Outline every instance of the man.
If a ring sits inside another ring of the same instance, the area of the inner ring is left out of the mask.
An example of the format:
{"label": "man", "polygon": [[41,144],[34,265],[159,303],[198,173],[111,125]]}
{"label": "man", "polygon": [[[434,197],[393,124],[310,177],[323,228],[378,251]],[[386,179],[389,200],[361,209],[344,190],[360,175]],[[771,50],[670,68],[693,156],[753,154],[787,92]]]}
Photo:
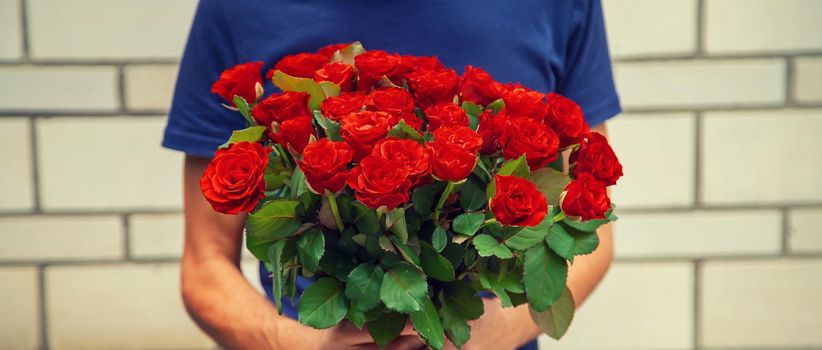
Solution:
{"label": "man", "polygon": [[[187,309],[196,322],[223,347],[242,349],[377,349],[367,332],[345,323],[327,330],[315,330],[278,314],[270,300],[256,292],[246,281],[238,268],[244,217],[215,213],[200,193],[199,179],[215,149],[226,140],[232,130],[243,128],[243,119],[220,106],[220,98],[211,94],[209,88],[223,70],[243,61],[266,61],[265,71],[284,55],[316,49],[330,43],[361,41],[365,47],[413,55],[436,55],[448,66],[459,70],[469,64],[485,68],[497,81],[513,81],[543,92],[555,91],[580,103],[593,130],[606,134],[605,121],[621,111],[613,83],[600,0],[551,0],[505,1],[484,0],[420,1],[401,0],[299,1],[251,0],[200,0],[180,69],[177,85],[163,146],[185,152],[184,190],[186,229],[185,249],[182,260],[182,293]],[[485,315],[472,323],[471,340],[464,349],[536,349],[535,337],[540,333],[528,315],[527,305],[503,310],[496,299],[485,299]],[[585,300],[608,269],[612,254],[610,225],[600,229],[600,247],[594,254],[577,258],[570,271],[569,284],[578,304]],[[394,349],[417,349],[425,347],[411,327],[406,327],[401,336],[388,346]],[[263,284],[270,291],[271,280],[263,277]],[[286,315],[294,316],[294,309],[286,309]]]}

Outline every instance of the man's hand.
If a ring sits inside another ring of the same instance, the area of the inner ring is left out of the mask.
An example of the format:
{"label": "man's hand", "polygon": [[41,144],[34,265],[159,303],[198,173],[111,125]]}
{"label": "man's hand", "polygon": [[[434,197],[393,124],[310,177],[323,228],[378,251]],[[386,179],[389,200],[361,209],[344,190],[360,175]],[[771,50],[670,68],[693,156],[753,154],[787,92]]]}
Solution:
{"label": "man's hand", "polygon": [[[354,325],[347,321],[343,321],[338,325],[323,331],[323,333],[318,340],[318,344],[315,348],[321,350],[351,349],[366,350],[379,350],[380,348],[374,342],[371,336],[365,327],[361,330],[356,328]],[[386,346],[384,349],[389,350],[413,350],[424,349],[425,345],[410,324],[407,324],[401,333],[399,337]]]}

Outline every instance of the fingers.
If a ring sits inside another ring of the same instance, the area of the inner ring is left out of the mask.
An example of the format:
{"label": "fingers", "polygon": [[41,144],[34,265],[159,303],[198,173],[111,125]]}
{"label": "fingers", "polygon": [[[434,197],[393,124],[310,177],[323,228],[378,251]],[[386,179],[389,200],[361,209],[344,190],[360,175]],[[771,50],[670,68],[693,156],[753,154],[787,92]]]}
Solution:
{"label": "fingers", "polygon": [[427,349],[427,347],[416,333],[413,335],[403,335],[399,337],[390,343],[385,349],[388,350],[416,350]]}
{"label": "fingers", "polygon": [[400,334],[402,336],[407,336],[409,335],[418,336],[418,335],[417,331],[413,328],[413,326],[410,321],[409,322],[408,321]]}

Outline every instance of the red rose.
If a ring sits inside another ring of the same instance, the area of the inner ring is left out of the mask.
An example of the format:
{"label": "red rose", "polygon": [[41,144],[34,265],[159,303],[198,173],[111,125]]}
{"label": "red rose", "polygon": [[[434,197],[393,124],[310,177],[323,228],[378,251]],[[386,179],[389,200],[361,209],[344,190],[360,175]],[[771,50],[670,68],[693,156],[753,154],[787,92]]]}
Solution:
{"label": "red rose", "polygon": [[400,79],[405,67],[402,64],[402,59],[399,55],[393,54],[380,50],[373,50],[357,55],[354,59],[354,64],[357,69],[359,74],[358,89],[362,91],[368,91],[378,81],[384,76],[387,76],[392,82],[401,84]]}
{"label": "red rose", "polygon": [[499,142],[498,140],[502,132],[506,127],[508,123],[508,117],[502,112],[495,114],[490,110],[485,110],[479,117],[479,126],[477,131],[483,139],[483,144],[480,152],[487,155],[495,154],[499,147]]}
{"label": "red rose", "polygon": [[415,56],[407,55],[402,57],[402,64],[406,72],[406,76],[415,72],[445,68],[443,64],[436,56]]}
{"label": "red rose", "polygon": [[469,128],[464,126],[455,126],[451,127],[443,127],[433,132],[434,142],[438,144],[445,144],[449,146],[453,146],[469,152],[475,154],[479,151],[483,143],[483,140],[481,135]]}
{"label": "red rose", "polygon": [[548,106],[545,100],[545,95],[537,91],[524,88],[516,88],[507,92],[503,97],[506,113],[511,116],[525,116],[542,122],[548,112]]}
{"label": "red rose", "polygon": [[570,162],[573,166],[573,173],[575,177],[583,173],[589,173],[607,186],[616,184],[617,181],[623,174],[622,166],[605,136],[596,132],[592,132],[586,136],[580,144],[579,149],[572,153],[570,157]]}
{"label": "red rose", "polygon": [[395,119],[385,112],[363,111],[350,114],[342,119],[341,124],[341,136],[355,151],[354,160],[358,161],[370,153],[377,142],[385,137],[390,129],[395,124],[391,122]]}
{"label": "red rose", "polygon": [[271,95],[256,105],[252,110],[251,114],[257,123],[270,128],[272,122],[282,123],[286,120],[312,116],[307,105],[310,95],[303,92],[285,92]]}
{"label": "red rose", "polygon": [[324,64],[328,63],[329,59],[327,56],[321,54],[307,53],[297,53],[299,54],[289,55],[284,57],[276,63],[273,69],[269,70],[266,76],[270,80],[276,70],[279,70],[289,75],[296,77],[309,78],[313,78],[315,71],[321,68]]}
{"label": "red rose", "polygon": [[414,114],[414,99],[408,91],[402,88],[388,87],[382,87],[371,92],[367,95],[366,102],[366,109],[373,111],[381,111],[398,117],[407,114]]}
{"label": "red rose", "polygon": [[322,55],[326,57],[330,60],[333,56],[335,52],[352,44],[350,43],[341,43],[337,44],[333,44],[327,45],[321,48],[317,51],[317,54]]}
{"label": "red rose", "polygon": [[302,159],[297,160],[297,163],[304,174],[309,187],[314,193],[322,194],[327,190],[333,193],[339,192],[345,185],[346,180],[349,174],[348,165],[353,159],[353,150],[349,145],[344,142],[333,142],[326,138],[323,138],[318,141],[308,144],[303,151],[302,155]]}
{"label": "red rose", "polygon": [[200,184],[203,194],[215,211],[227,214],[234,214],[251,211],[264,196],[265,187],[264,174],[268,161],[268,155],[271,149],[265,148],[260,143],[240,142],[218,150],[200,179]]}
{"label": "red rose", "polygon": [[427,130],[432,132],[442,127],[463,126],[467,127],[469,124],[469,120],[465,111],[459,106],[451,102],[447,102],[431,106],[425,109],[424,113],[428,121],[428,126]]}
{"label": "red rose", "polygon": [[589,128],[584,118],[583,112],[579,105],[573,101],[558,94],[552,92],[547,95],[547,99],[549,108],[546,116],[545,121],[558,135],[560,139],[560,146],[562,149],[578,142],[580,137],[588,133]]}
{"label": "red rose", "polygon": [[465,71],[462,77],[462,83],[460,88],[460,92],[463,101],[469,101],[481,105],[486,105],[502,97],[506,90],[502,84],[494,80],[487,72],[480,68],[469,65],[465,67]]}
{"label": "red rose", "polygon": [[334,97],[329,97],[322,102],[320,109],[323,115],[332,120],[339,122],[346,116],[352,113],[360,111],[363,109],[365,102],[365,95],[358,93],[346,92]]}
{"label": "red rose", "polygon": [[354,66],[340,62],[332,62],[324,65],[314,73],[313,79],[318,82],[325,81],[329,81],[339,86],[342,91],[349,91],[353,89],[355,73]]}
{"label": "red rose", "polygon": [[413,187],[425,181],[430,172],[430,168],[429,155],[421,144],[413,140],[388,137],[378,142],[373,149],[372,154],[386,159],[400,161],[407,167],[409,180]]}
{"label": "red rose", "polygon": [[456,181],[461,181],[467,178],[473,170],[476,164],[477,156],[475,152],[471,152],[450,144],[444,143],[431,142],[427,144],[427,150],[430,154],[431,170],[434,176],[439,180]]}
{"label": "red rose", "polygon": [[554,161],[558,158],[558,150],[559,140],[555,133],[547,126],[541,122],[525,117],[517,117],[509,120],[506,127],[500,134],[499,141],[505,159],[514,159],[519,157],[524,153],[531,169],[539,169]]}
{"label": "red rose", "polygon": [[441,69],[437,69],[417,71],[407,75],[409,86],[421,107],[425,107],[439,103],[452,102],[454,97],[458,92],[460,79],[456,72],[452,69],[446,68]]}
{"label": "red rose", "polygon": [[211,92],[220,96],[230,104],[234,106],[234,96],[240,96],[250,103],[254,101],[258,98],[257,89],[257,84],[262,84],[262,79],[260,75],[260,70],[264,62],[250,62],[248,63],[240,64],[230,68],[222,72],[219,79],[211,86]]}
{"label": "red rose", "polygon": [[611,204],[606,191],[606,186],[591,175],[587,173],[582,173],[567,185],[559,200],[561,208],[566,215],[573,218],[579,218],[584,221],[595,219],[604,219],[607,212],[610,208]]}
{"label": "red rose", "polygon": [[367,156],[361,160],[357,166],[352,169],[347,181],[348,186],[355,191],[355,195],[358,200],[370,208],[378,208],[385,205],[390,211],[409,200],[409,191],[411,184],[408,178],[408,171],[402,162],[394,160],[385,159],[378,156]]}
{"label": "red rose", "polygon": [[269,136],[287,149],[290,149],[298,153],[302,153],[304,149],[309,143],[311,136],[317,137],[311,117],[297,117],[299,118],[289,119],[281,123],[273,123],[272,128],[272,132]]}
{"label": "red rose", "polygon": [[495,193],[490,202],[489,207],[500,224],[507,226],[535,226],[542,222],[547,213],[547,202],[545,196],[537,188],[533,183],[525,179],[514,176],[509,176],[495,175]]}

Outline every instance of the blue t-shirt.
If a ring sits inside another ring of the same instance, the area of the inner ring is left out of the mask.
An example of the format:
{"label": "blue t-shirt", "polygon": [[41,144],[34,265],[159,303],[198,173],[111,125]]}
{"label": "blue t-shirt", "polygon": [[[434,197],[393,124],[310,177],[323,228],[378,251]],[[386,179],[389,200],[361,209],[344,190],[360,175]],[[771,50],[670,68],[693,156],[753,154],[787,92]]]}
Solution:
{"label": "blue t-shirt", "polygon": [[[410,55],[438,56],[443,63],[459,72],[468,64],[485,68],[497,81],[518,82],[530,88],[545,92],[555,91],[579,103],[589,124],[598,125],[622,111],[613,81],[600,0],[531,0],[513,1],[491,0],[361,0],[335,1],[309,0],[201,0],[195,16],[181,63],[174,97],[162,145],[195,156],[211,157],[219,145],[225,142],[232,130],[245,127],[243,118],[221,106],[221,99],[210,92],[210,87],[222,71],[236,64],[251,61],[264,61],[263,73],[285,55],[314,50],[327,44],[360,40],[367,49],[378,49]],[[293,318],[297,312],[293,305],[286,302],[284,311]],[[264,277],[263,282],[270,294],[271,280]],[[268,81],[265,86],[267,93],[275,89]],[[309,281],[300,281],[303,288]],[[534,342],[528,348],[537,349]]]}

